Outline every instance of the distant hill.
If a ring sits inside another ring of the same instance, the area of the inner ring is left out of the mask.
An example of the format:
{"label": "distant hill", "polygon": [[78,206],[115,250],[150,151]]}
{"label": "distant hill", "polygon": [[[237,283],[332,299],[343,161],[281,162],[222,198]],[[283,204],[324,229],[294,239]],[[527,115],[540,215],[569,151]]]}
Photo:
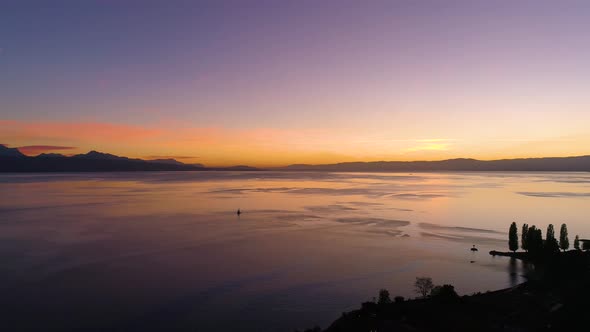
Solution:
{"label": "distant hill", "polygon": [[24,157],[25,155],[21,153],[18,149],[14,148],[9,148],[1,144],[0,145],[0,157]]}
{"label": "distant hill", "polygon": [[390,172],[439,171],[590,171],[590,156],[578,156],[574,157],[527,158],[519,159],[508,159],[485,161],[473,159],[453,159],[438,161],[412,161],[408,162],[392,161],[364,162],[351,162],[332,164],[317,165],[297,164],[284,167],[276,168],[277,170],[292,171],[327,171],[350,172]]}
{"label": "distant hill", "polygon": [[124,171],[179,171],[202,170],[202,168],[186,165],[177,165],[154,163],[142,160],[132,159],[114,159],[88,158],[55,156],[49,157],[45,156],[29,157],[0,157],[0,172],[101,172]]}
{"label": "distant hill", "polygon": [[41,158],[47,158],[62,157],[66,157],[66,156],[61,154],[55,153],[43,153],[39,155],[36,157]]}
{"label": "distant hill", "polygon": [[173,165],[187,165],[174,159],[169,158],[171,159],[169,159],[158,159],[146,160],[147,162],[164,164]]}
{"label": "distant hill", "polygon": [[71,158],[79,159],[94,160],[133,160],[137,161],[141,159],[131,159],[126,157],[122,157],[106,153],[102,153],[94,150],[84,154],[80,154],[72,156]]}
{"label": "distant hill", "polygon": [[214,169],[219,169],[227,171],[258,171],[262,170],[254,167],[242,165],[236,165],[238,166],[233,166],[221,168],[216,168]]}
{"label": "distant hill", "polygon": [[254,171],[259,169],[246,166],[239,166],[223,168],[206,168],[200,164],[185,164],[172,159],[163,159],[149,160],[135,159],[113,155],[96,151],[91,151],[85,154],[80,154],[68,157],[60,154],[51,153],[41,154],[34,157],[30,157],[23,154],[16,148],[8,148],[4,145],[0,145],[0,172],[109,172],[146,171]]}
{"label": "distant hill", "polygon": [[[196,163],[188,164],[180,162],[174,159],[170,158],[165,158],[167,159],[154,159],[146,160],[147,162],[164,164],[173,165],[179,165],[192,166],[198,168],[205,168],[204,164]],[[240,167],[238,166],[233,166],[236,167]]]}
{"label": "distant hill", "polygon": [[[60,154],[52,153],[42,154],[35,157],[30,157],[23,154],[16,148],[9,148],[0,144],[0,172],[99,172],[122,171],[258,171],[263,169],[242,165],[227,167],[205,167],[201,164],[185,164],[174,159],[161,159],[149,160],[135,159],[94,151],[69,157]],[[493,160],[487,161],[461,158],[437,161],[411,161],[407,162],[399,161],[351,162],[319,165],[297,164],[271,169],[279,171],[322,171],[345,172],[409,172],[432,171],[590,171],[590,156],[531,158]]]}

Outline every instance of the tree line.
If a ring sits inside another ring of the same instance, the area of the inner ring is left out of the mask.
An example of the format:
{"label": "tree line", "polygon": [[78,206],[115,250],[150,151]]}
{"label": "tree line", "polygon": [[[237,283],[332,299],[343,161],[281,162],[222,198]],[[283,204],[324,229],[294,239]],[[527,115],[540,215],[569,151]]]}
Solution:
{"label": "tree line", "polygon": [[[533,225],[529,226],[526,222],[522,227],[520,239],[520,248],[532,254],[536,254],[541,252],[550,253],[554,252],[565,251],[569,249],[570,245],[567,226],[565,223],[560,226],[559,240],[555,236],[555,230],[553,225],[549,224],[546,231],[545,240],[542,236],[542,230]],[[511,251],[516,252],[519,248],[519,242],[518,229],[516,224],[514,221],[509,228],[509,238],[508,244]],[[577,250],[590,250],[590,242],[582,240],[583,244],[581,249],[579,235],[576,235],[573,246]]]}
{"label": "tree line", "polygon": [[[452,285],[448,284],[440,285],[435,285],[430,277],[416,277],[414,285],[414,289],[417,294],[419,294],[422,299],[430,298],[440,300],[450,300],[459,298],[459,296]],[[392,302],[389,291],[386,289],[380,289],[378,299],[373,298],[373,301],[367,303],[383,305],[395,302],[396,303],[404,302],[405,298],[402,296],[396,296]]]}

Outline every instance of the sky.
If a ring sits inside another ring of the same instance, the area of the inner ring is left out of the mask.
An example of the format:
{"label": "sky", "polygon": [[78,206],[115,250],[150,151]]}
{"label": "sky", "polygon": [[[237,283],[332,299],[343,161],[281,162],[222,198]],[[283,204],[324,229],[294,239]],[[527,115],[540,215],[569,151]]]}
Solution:
{"label": "sky", "polygon": [[249,1],[242,1],[2,0],[0,14],[0,144],[19,148],[28,155],[51,152],[69,155],[94,150],[137,158],[174,158],[183,162],[219,166],[246,164],[254,166],[384,160],[433,160],[462,157],[483,159],[583,155],[590,154],[590,1],[371,1]]}

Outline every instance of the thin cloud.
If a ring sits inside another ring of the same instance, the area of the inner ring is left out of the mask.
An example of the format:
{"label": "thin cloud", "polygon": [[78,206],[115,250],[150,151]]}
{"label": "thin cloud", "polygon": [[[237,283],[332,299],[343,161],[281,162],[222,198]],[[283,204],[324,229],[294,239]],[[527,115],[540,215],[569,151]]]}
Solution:
{"label": "thin cloud", "polygon": [[453,142],[458,141],[458,139],[450,138],[423,138],[401,139],[379,139],[375,138],[377,139],[365,139],[357,140],[354,142],[359,143],[363,143],[386,142],[399,142],[420,143],[426,143],[449,142]]}
{"label": "thin cloud", "polygon": [[147,159],[197,159],[201,157],[196,156],[184,156],[166,155],[156,155],[154,156],[145,156],[142,158]]}
{"label": "thin cloud", "polygon": [[77,149],[77,147],[65,146],[40,145],[39,145],[33,145],[29,146],[25,146],[17,147],[19,151],[20,151],[24,154],[29,155],[35,155],[48,152],[60,151]]}
{"label": "thin cloud", "polygon": [[389,196],[391,197],[400,199],[413,200],[427,200],[435,198],[440,198],[453,196],[449,194],[429,193],[401,193],[399,194],[394,194]]}
{"label": "thin cloud", "polygon": [[554,142],[570,142],[577,141],[577,139],[571,138],[554,138],[550,139],[544,138],[496,138],[489,141],[508,142],[545,142],[549,141]]}
{"label": "thin cloud", "polygon": [[418,139],[414,141],[425,143],[429,143],[444,142],[450,142],[457,141],[457,139],[441,138],[435,138],[431,139]]}
{"label": "thin cloud", "polygon": [[521,195],[533,197],[556,198],[586,197],[590,197],[590,193],[588,192],[516,192]]}
{"label": "thin cloud", "polygon": [[421,144],[417,146],[409,148],[404,151],[408,152],[427,151],[448,151],[450,148],[450,144],[446,143],[424,143],[426,144]]}

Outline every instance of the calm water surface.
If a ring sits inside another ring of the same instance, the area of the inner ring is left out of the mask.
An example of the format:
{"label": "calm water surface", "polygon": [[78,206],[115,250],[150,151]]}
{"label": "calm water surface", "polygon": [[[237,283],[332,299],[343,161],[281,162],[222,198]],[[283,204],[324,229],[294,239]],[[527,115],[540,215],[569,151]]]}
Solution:
{"label": "calm water surface", "polygon": [[[4,327],[43,330],[100,330],[263,331],[287,331],[317,325],[325,327],[344,312],[377,295],[379,288],[388,288],[393,295],[414,296],[412,286],[415,276],[431,276],[436,284],[451,283],[462,294],[508,287],[522,281],[523,265],[508,259],[488,256],[489,249],[507,249],[507,228],[512,221],[540,225],[568,223],[571,243],[575,234],[590,238],[590,224],[587,220],[590,204],[590,173],[334,173],[238,172],[192,172],[188,173],[0,174],[0,303]],[[474,243],[480,250],[474,254],[469,249]],[[234,212],[239,208],[244,212],[239,218]]]}

